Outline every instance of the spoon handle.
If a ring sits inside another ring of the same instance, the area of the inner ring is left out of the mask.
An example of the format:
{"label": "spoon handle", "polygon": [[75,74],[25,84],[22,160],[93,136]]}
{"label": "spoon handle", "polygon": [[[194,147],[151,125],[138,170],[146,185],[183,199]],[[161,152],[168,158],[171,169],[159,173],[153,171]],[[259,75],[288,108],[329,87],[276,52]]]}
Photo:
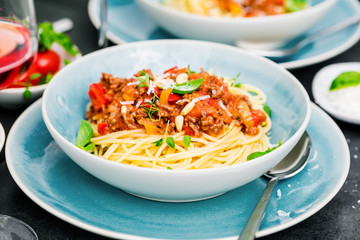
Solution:
{"label": "spoon handle", "polygon": [[247,240],[254,239],[256,231],[257,231],[264,214],[265,210],[273,191],[278,179],[278,177],[274,177],[269,181],[256,206],[246,224],[238,239],[239,240]]}
{"label": "spoon handle", "polygon": [[350,26],[360,22],[360,16],[356,15],[356,16],[349,18],[330,27],[323,30],[318,31],[306,38],[299,42],[299,48],[304,47],[304,46],[318,38],[337,32]]}

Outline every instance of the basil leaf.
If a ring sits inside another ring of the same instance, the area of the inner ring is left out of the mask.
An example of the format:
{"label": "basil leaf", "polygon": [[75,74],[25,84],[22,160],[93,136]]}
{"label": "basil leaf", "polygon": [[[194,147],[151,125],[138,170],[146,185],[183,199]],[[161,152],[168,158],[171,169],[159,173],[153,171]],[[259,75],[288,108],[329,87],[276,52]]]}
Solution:
{"label": "basil leaf", "polygon": [[167,137],[166,142],[171,148],[175,149],[175,142],[173,138],[174,137]]}
{"label": "basil leaf", "polygon": [[187,147],[189,147],[191,142],[191,136],[187,135],[186,134],[183,138],[184,145]]}
{"label": "basil leaf", "polygon": [[339,76],[334,79],[330,86],[329,91],[337,90],[343,88],[354,86],[356,86],[360,84],[360,72],[350,71],[349,72],[345,72],[340,74]]}
{"label": "basil leaf", "polygon": [[263,105],[263,109],[269,117],[271,117],[272,111],[269,106],[268,106],[264,104]]}
{"label": "basil leaf", "polygon": [[201,85],[203,83],[203,79],[201,78],[199,79],[198,79],[190,81],[184,83],[178,84],[173,85],[173,89],[172,91],[173,93],[182,94],[191,93],[198,89]]}
{"label": "basil leaf", "polygon": [[168,170],[174,170],[170,167],[167,167]]}
{"label": "basil leaf", "polygon": [[266,154],[271,152],[277,148],[282,144],[281,140],[279,140],[278,146],[272,147],[274,148],[269,148],[269,149],[263,152],[254,152],[250,154],[247,156],[247,160],[251,160],[262,156]]}
{"label": "basil leaf", "polygon": [[306,8],[307,6],[307,0],[286,0],[285,3],[285,8],[287,12],[293,12],[301,10]]}
{"label": "basil leaf", "polygon": [[91,139],[93,135],[93,130],[90,123],[89,122],[85,120],[81,120],[81,124],[79,129],[76,141],[76,146],[81,147],[79,148],[85,147],[89,144]]}
{"label": "basil leaf", "polygon": [[155,146],[157,147],[161,146],[163,142],[163,138],[161,138],[157,141],[151,143],[156,144]]}
{"label": "basil leaf", "polygon": [[51,23],[49,22],[44,22],[39,24],[38,25],[38,29],[39,41],[41,45],[47,49],[50,49],[53,43],[55,42],[62,46],[65,50],[69,54],[74,56],[80,53],[80,52],[69,37],[64,33],[59,33],[55,32]]}
{"label": "basil leaf", "polygon": [[85,145],[87,146],[83,146],[75,145],[78,147],[84,150],[85,151],[89,152],[93,152],[93,150],[95,146],[95,144],[93,143],[89,144]]}

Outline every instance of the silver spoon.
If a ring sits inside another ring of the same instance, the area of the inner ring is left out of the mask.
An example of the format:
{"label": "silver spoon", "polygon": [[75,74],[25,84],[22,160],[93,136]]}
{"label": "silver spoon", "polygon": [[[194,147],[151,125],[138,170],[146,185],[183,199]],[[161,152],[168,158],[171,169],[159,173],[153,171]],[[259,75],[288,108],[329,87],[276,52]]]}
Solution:
{"label": "silver spoon", "polygon": [[[360,22],[360,15],[352,17],[338,23],[327,28],[313,33],[309,35],[303,39],[294,44],[290,44],[295,40],[292,40],[283,45],[283,47],[276,49],[267,50],[257,49],[252,49],[238,42],[238,46],[244,49],[255,53],[256,54],[276,60],[277,59],[287,58],[294,55],[303,48],[315,40],[322,37],[326,36],[344,29],[355,24]],[[286,45],[291,45],[290,47],[286,47]]]}
{"label": "silver spoon", "polygon": [[239,240],[247,240],[254,239],[265,210],[274,188],[278,180],[282,180],[293,176],[300,172],[304,168],[307,163],[310,156],[311,151],[312,147],[311,140],[306,131],[303,135],[299,141],[286,157],[278,164],[273,168],[263,175],[270,180],[267,185],[248,221],[238,239]]}

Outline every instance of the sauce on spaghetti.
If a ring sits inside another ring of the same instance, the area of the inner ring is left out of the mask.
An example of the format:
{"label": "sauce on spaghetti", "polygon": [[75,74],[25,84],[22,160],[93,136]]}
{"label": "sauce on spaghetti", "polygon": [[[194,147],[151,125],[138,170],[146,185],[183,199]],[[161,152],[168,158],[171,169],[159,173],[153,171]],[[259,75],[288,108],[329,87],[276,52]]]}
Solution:
{"label": "sauce on spaghetti", "polygon": [[229,92],[229,86],[222,77],[212,75],[202,69],[197,73],[187,68],[174,67],[161,74],[153,74],[150,69],[145,69],[136,73],[133,77],[127,78],[115,77],[111,74],[103,73],[100,82],[90,85],[89,94],[91,104],[86,114],[86,118],[92,123],[97,125],[97,130],[100,135],[126,130],[145,129],[147,134],[172,134],[183,131],[187,135],[199,137],[204,133],[212,136],[216,136],[222,133],[226,127],[233,123],[240,128],[243,133],[249,135],[255,135],[259,133],[258,125],[263,124],[266,120],[266,116],[263,110],[254,108],[246,95],[237,95]]}

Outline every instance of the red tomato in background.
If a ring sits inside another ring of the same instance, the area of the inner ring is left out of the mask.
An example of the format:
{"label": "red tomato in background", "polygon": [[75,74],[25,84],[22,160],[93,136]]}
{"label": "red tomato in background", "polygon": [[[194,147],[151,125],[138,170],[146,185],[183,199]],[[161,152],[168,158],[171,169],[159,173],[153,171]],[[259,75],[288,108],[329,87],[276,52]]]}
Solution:
{"label": "red tomato in background", "polygon": [[[60,64],[61,60],[59,55],[55,52],[49,49],[42,52],[37,52],[36,60],[25,74],[20,77],[22,78],[16,82],[19,83],[24,83],[26,82],[35,75],[35,74],[40,76],[39,77],[33,78],[30,82],[32,86],[35,86],[39,84],[40,77],[42,76],[46,77],[47,74],[50,73],[53,75],[60,69]],[[24,87],[24,84],[14,84],[9,87],[12,88]]]}
{"label": "red tomato in background", "polygon": [[35,62],[33,67],[35,68],[37,72],[43,75],[47,75],[50,71],[53,75],[54,74],[59,70],[60,66],[60,59],[59,55],[55,52],[49,49],[43,52],[38,52],[36,61]]}

